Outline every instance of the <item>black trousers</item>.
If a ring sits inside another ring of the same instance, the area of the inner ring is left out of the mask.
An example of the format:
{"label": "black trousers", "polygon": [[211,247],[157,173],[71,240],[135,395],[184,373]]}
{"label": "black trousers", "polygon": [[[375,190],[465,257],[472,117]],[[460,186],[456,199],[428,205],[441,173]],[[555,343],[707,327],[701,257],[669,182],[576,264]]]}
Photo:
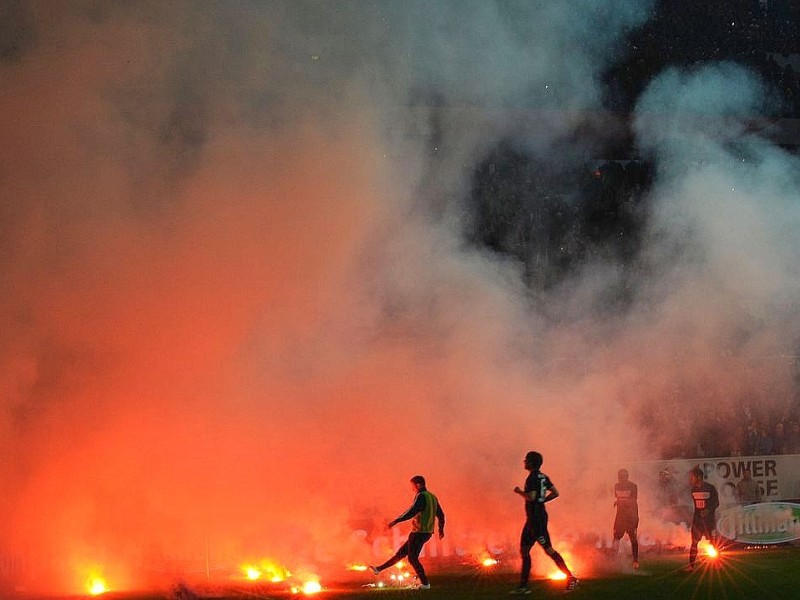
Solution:
{"label": "black trousers", "polygon": [[432,537],[432,533],[415,532],[411,532],[406,541],[390,559],[376,568],[381,571],[395,564],[406,557],[411,565],[420,581],[422,585],[427,585],[429,582],[423,567],[419,559],[419,556],[424,545]]}

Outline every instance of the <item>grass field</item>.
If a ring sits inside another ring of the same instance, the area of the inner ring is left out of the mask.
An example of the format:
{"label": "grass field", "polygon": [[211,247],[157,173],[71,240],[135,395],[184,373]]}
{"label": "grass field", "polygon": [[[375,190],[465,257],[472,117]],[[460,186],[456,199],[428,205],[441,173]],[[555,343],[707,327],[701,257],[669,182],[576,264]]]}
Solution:
{"label": "grass field", "polygon": [[[800,548],[730,551],[714,563],[698,561],[699,568],[692,573],[683,572],[687,559],[683,554],[649,559],[645,557],[638,572],[625,574],[581,578],[578,589],[566,595],[571,598],[611,599],[615,600],[699,599],[747,600],[800,598]],[[517,585],[516,573],[504,572],[493,573],[477,572],[472,574],[431,575],[432,589],[424,591],[393,590],[385,591],[360,591],[355,589],[337,594],[350,600],[362,600],[379,598],[387,600],[423,596],[432,600],[475,600],[487,598],[512,597],[507,593]],[[532,581],[530,598],[555,598],[564,596],[564,581],[540,580]]]}
{"label": "grass field", "polygon": [[[577,590],[565,595],[571,599],[646,600],[672,599],[705,600],[759,600],[800,598],[800,548],[786,547],[768,549],[727,551],[716,563],[699,558],[697,569],[692,573],[683,572],[686,561],[685,554],[642,556],[640,571],[590,576],[582,575]],[[196,598],[223,600],[244,599],[263,600],[293,598],[311,598],[345,600],[407,600],[421,598],[432,600],[476,600],[494,598],[511,598],[508,592],[516,586],[518,576],[512,569],[443,571],[431,564],[429,568],[432,590],[366,587],[373,579],[368,575],[339,584],[328,584],[321,593],[311,596],[292,594],[289,590],[259,586],[222,589],[193,589]],[[536,579],[531,584],[532,594],[522,598],[564,598],[564,582]],[[107,594],[108,599],[131,600],[149,600],[176,599],[180,597],[170,591],[159,594]],[[188,593],[180,600],[192,598]]]}

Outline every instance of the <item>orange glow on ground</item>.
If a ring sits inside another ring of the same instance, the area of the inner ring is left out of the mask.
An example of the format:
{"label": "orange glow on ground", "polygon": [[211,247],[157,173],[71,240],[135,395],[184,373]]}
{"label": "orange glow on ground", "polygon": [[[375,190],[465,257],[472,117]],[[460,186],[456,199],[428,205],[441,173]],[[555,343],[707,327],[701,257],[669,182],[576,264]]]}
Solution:
{"label": "orange glow on ground", "polygon": [[367,565],[355,564],[356,565],[351,565],[347,567],[348,570],[355,571],[360,571],[362,572],[368,570],[368,566]]}
{"label": "orange glow on ground", "polygon": [[106,581],[99,577],[92,577],[87,583],[87,591],[90,595],[95,596],[103,594],[109,591]]}
{"label": "orange glow on ground", "polygon": [[410,573],[406,572],[395,574],[390,575],[390,580],[395,583],[401,584],[407,580],[411,577]]}
{"label": "orange glow on ground", "polygon": [[322,591],[322,587],[319,581],[313,580],[309,580],[304,583],[301,587],[292,587],[292,593],[302,593],[306,595],[311,595],[316,594]]}
{"label": "orange glow on ground", "polygon": [[[559,552],[572,573],[575,574],[582,569],[583,561],[569,550],[559,550]],[[547,567],[554,569],[545,577],[549,580],[556,581],[562,581],[567,579],[567,575],[564,573],[554,565],[551,564]]]}
{"label": "orange glow on ground", "polygon": [[713,559],[718,557],[719,553],[716,547],[711,544],[707,542],[703,541],[698,545],[698,550],[706,556]]}
{"label": "orange glow on ground", "polygon": [[285,581],[291,574],[289,571],[271,560],[266,559],[257,564],[245,564],[240,567],[246,579],[252,581],[267,580],[273,583],[277,583]]}

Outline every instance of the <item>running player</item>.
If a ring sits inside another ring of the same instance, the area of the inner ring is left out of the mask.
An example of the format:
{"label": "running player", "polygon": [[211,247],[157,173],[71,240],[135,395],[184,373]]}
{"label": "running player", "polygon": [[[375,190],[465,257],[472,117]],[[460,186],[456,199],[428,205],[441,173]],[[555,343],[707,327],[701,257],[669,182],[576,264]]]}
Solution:
{"label": "running player", "polygon": [[559,493],[548,476],[540,472],[540,468],[543,462],[543,457],[539,452],[531,451],[526,454],[524,461],[524,467],[529,473],[523,490],[518,486],[513,489],[515,493],[524,497],[525,503],[526,520],[521,533],[520,548],[522,563],[520,578],[520,586],[512,591],[511,594],[526,595],[531,593],[529,586],[530,573],[532,565],[530,552],[537,541],[559,568],[567,577],[566,591],[573,591],[577,585],[578,580],[569,569],[561,555],[553,548],[548,531],[548,517],[544,504],[558,497]]}

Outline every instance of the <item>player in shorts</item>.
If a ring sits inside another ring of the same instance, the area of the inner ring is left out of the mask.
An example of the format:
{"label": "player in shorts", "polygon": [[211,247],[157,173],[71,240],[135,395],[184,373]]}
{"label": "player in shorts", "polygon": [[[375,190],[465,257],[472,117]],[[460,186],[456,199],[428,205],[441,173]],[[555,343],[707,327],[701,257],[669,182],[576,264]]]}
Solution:
{"label": "player in shorts", "polygon": [[625,469],[619,469],[618,474],[618,480],[614,487],[616,514],[613,529],[613,547],[616,554],[618,552],[621,539],[627,534],[631,545],[633,564],[634,570],[639,568],[638,556],[639,552],[637,530],[639,521],[638,510],[638,490],[637,485],[629,480],[629,472]]}
{"label": "player in shorts", "polygon": [[530,553],[534,545],[538,542],[559,568],[567,577],[567,583],[565,591],[573,591],[577,585],[578,580],[568,568],[562,556],[553,548],[548,530],[548,517],[545,507],[546,503],[558,497],[559,493],[548,476],[539,471],[544,459],[540,453],[533,451],[526,454],[524,461],[524,466],[529,472],[524,489],[517,486],[513,489],[515,493],[525,498],[525,506],[526,520],[521,533],[520,546],[520,553],[522,560],[522,564],[519,587],[513,590],[510,594],[526,595],[531,593],[529,586],[530,573],[532,565]]}
{"label": "player in shorts", "polygon": [[713,548],[717,549],[717,539],[715,511],[719,504],[718,492],[714,486],[704,480],[703,470],[698,466],[690,471],[691,494],[694,506],[694,513],[691,528],[691,544],[689,554],[689,562],[686,568],[687,571],[693,571],[698,551],[698,543],[704,537],[709,541]]}

